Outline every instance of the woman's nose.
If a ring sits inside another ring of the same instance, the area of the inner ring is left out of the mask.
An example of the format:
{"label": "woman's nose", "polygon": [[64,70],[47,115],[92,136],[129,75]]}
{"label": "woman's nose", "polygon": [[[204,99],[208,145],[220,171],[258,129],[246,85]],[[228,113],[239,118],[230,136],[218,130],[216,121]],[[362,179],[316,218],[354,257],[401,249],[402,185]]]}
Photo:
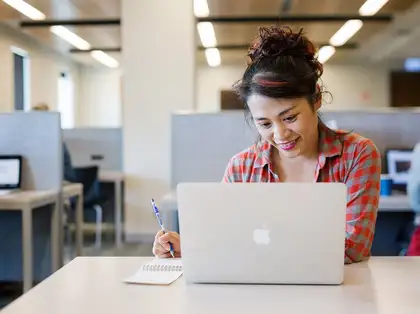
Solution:
{"label": "woman's nose", "polygon": [[275,123],[274,134],[274,138],[276,142],[280,142],[286,140],[288,135],[289,130],[287,128],[283,123],[277,123],[276,125]]}

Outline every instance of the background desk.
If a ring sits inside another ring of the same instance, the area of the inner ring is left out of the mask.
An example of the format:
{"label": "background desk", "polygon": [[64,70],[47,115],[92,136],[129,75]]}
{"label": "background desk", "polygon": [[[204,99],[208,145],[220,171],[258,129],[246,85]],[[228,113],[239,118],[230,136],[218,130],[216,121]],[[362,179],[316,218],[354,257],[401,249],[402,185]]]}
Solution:
{"label": "background desk", "polygon": [[23,288],[24,292],[28,291],[32,286],[33,282],[33,256],[32,211],[35,209],[47,205],[53,205],[51,224],[51,238],[52,272],[56,271],[59,267],[60,253],[60,244],[59,237],[61,224],[59,214],[59,195],[57,191],[50,190],[48,191],[30,191],[16,192],[9,194],[0,196],[0,210],[18,210],[22,212],[22,241],[23,263]]}
{"label": "background desk", "polygon": [[122,172],[114,171],[100,170],[99,176],[100,182],[110,182],[114,184],[114,195],[115,203],[114,201],[115,221],[115,243],[116,247],[120,247],[122,244],[122,236],[123,238],[122,231],[122,186],[124,179],[124,175]]}
{"label": "background desk", "polygon": [[405,314],[418,314],[420,306],[420,258],[399,257],[385,258],[373,258],[368,262],[345,266],[345,284],[337,286],[227,285],[187,285],[182,277],[170,286],[128,285],[120,281],[136,271],[151,258],[112,258],[103,257],[95,258],[79,257],[64,267],[37,287],[4,309],[2,314],[21,314],[32,313],[55,314],[90,314],[96,312],[104,314],[125,313],[159,313],[159,307],[163,312],[185,314],[208,313],[300,313],[332,313],[336,314],[363,313],[388,314],[392,313]]}
{"label": "background desk", "polygon": [[393,194],[395,195],[387,196],[381,196],[380,198],[379,207],[379,211],[385,212],[387,211],[391,211],[395,212],[399,211],[406,212],[412,212],[409,199],[407,195],[405,194]]}
{"label": "background desk", "polygon": [[76,255],[81,257],[83,248],[83,209],[84,211],[83,204],[83,184],[77,183],[72,183],[63,185],[63,190],[62,194],[64,200],[68,200],[73,197],[77,197],[76,214],[75,225],[76,233],[75,231],[76,239]]}

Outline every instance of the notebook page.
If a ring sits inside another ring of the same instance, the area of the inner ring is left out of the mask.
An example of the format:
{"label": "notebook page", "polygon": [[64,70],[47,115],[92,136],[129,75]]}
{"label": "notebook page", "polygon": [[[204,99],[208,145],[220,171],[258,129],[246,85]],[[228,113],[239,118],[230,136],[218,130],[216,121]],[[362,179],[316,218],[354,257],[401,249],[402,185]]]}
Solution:
{"label": "notebook page", "polygon": [[127,283],[140,284],[163,285],[169,285],[180,277],[183,273],[182,268],[183,264],[181,259],[154,259],[154,260],[142,266],[136,273],[129,277],[123,281]]}

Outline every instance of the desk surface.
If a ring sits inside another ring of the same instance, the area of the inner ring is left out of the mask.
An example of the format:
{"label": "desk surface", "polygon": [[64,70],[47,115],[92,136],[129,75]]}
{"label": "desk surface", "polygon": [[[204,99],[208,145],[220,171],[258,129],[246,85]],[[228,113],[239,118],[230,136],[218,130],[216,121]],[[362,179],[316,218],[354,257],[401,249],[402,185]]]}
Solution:
{"label": "desk surface", "polygon": [[380,197],[379,208],[380,211],[412,211],[409,199],[407,195],[405,194],[394,194],[396,195],[386,196],[382,196]]}
{"label": "desk surface", "polygon": [[15,210],[21,210],[23,206],[29,206],[34,207],[41,206],[54,202],[58,196],[58,192],[53,190],[47,190],[45,191],[18,191],[5,195],[0,195],[0,209]]}
{"label": "desk surface", "polygon": [[210,313],[317,313],[352,314],[356,313],[395,314],[419,313],[420,303],[420,257],[391,257],[373,258],[368,262],[345,266],[345,283],[340,286],[286,286],[276,285],[268,286],[246,285],[189,285],[181,278],[170,286],[149,286],[124,284],[120,281],[137,271],[141,265],[152,258],[128,257],[78,257],[70,263],[3,310],[1,314],[20,314],[33,313],[54,314],[127,313],[177,313],[181,314]]}
{"label": "desk surface", "polygon": [[67,198],[83,194],[83,184],[79,183],[70,183],[68,184],[64,184],[62,188],[62,192],[63,198]]}

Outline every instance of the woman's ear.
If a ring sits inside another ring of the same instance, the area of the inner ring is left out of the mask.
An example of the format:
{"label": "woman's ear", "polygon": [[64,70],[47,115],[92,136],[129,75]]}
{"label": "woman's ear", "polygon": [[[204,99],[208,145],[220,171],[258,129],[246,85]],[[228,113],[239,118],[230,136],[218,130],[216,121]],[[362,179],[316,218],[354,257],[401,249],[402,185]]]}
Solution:
{"label": "woman's ear", "polygon": [[322,99],[320,96],[319,99],[315,102],[314,107],[315,111],[317,111],[321,108],[322,104]]}
{"label": "woman's ear", "polygon": [[314,107],[315,111],[317,111],[321,108],[322,104],[322,99],[320,85],[318,84],[316,84],[316,91],[317,99],[315,103],[314,102]]}

